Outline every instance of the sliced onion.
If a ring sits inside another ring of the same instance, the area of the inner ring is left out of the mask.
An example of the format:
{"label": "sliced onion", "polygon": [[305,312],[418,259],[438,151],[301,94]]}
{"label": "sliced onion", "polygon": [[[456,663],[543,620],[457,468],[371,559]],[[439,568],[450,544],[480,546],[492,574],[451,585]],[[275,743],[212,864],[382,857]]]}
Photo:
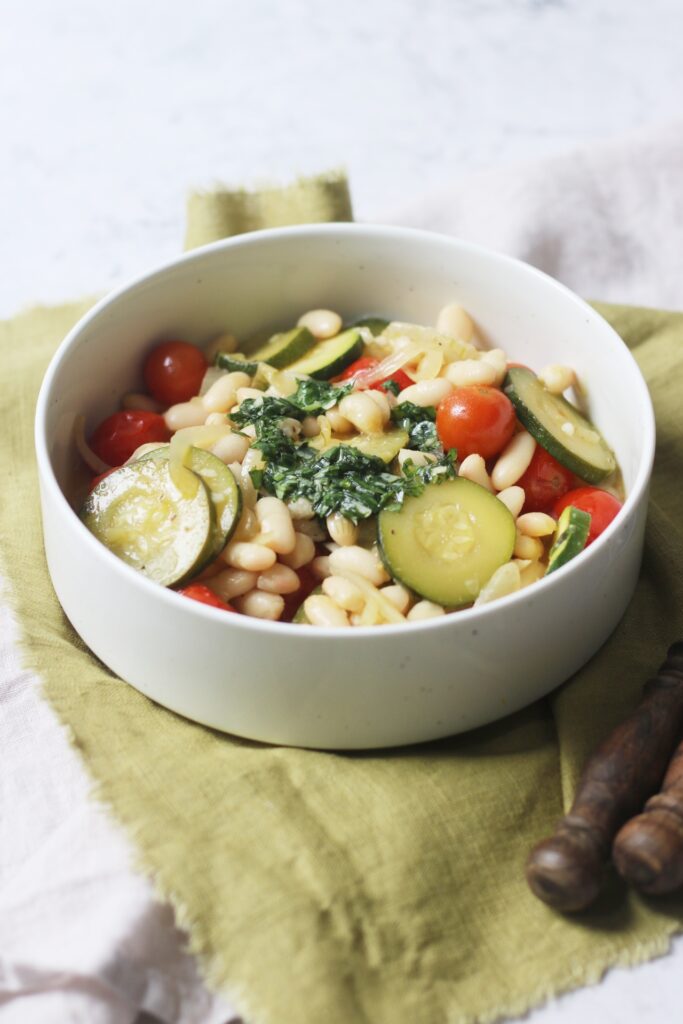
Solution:
{"label": "sliced onion", "polygon": [[347,570],[335,569],[334,575],[341,576],[357,586],[361,591],[367,602],[376,608],[383,619],[390,623],[400,623],[405,622],[405,618],[391,602],[371,583],[360,574]]}
{"label": "sliced onion", "polygon": [[421,346],[411,345],[392,353],[375,366],[362,371],[354,377],[354,387],[360,391],[367,388],[377,381],[389,377],[395,372],[407,364],[415,361],[425,351]]}
{"label": "sliced onion", "polygon": [[218,379],[226,375],[228,371],[216,366],[209,366],[206,371],[202,380],[199,392],[200,397],[204,395]]}
{"label": "sliced onion", "polygon": [[87,467],[94,473],[98,475],[107,471],[112,468],[109,464],[105,462],[91,449],[86,440],[85,435],[85,417],[82,415],[77,415],[74,421],[74,441],[78,452]]}

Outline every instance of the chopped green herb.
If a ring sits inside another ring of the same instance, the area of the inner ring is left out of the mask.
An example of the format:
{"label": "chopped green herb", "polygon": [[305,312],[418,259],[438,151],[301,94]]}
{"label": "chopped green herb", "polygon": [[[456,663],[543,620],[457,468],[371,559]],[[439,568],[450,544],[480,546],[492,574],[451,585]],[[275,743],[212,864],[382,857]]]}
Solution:
{"label": "chopped green herb", "polygon": [[391,414],[392,420],[409,434],[408,447],[412,449],[434,454],[441,455],[443,451],[443,447],[438,437],[435,424],[436,410],[433,406],[422,407],[407,401],[400,403],[393,408]]}
{"label": "chopped green herb", "polygon": [[326,381],[311,379],[300,380],[296,393],[287,400],[307,415],[318,415],[331,408],[353,389],[353,382],[337,385],[331,384]]}
{"label": "chopped green herb", "polygon": [[400,393],[401,389],[399,384],[391,378],[381,383],[380,387],[387,392],[389,392],[396,396]]}

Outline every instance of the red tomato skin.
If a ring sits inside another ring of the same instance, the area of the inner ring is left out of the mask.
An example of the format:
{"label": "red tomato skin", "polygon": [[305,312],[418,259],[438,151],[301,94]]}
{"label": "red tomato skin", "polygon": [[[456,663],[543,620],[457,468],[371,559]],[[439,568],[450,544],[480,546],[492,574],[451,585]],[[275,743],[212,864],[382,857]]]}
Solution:
{"label": "red tomato skin", "polygon": [[204,604],[226,611],[236,613],[236,609],[224,601],[209,588],[206,584],[194,583],[180,589],[177,592],[182,595]]}
{"label": "red tomato skin", "polygon": [[516,484],[525,490],[524,512],[537,511],[546,511],[552,506],[553,502],[564,494],[572,487],[574,480],[574,475],[562,465],[541,446],[537,444],[530,465]]}
{"label": "red tomato skin", "polygon": [[493,387],[476,385],[457,388],[444,398],[437,407],[436,420],[437,433],[445,449],[456,448],[460,460],[476,452],[486,459],[498,454],[510,440],[515,430],[516,418],[513,405],[503,392]]}
{"label": "red tomato skin", "polygon": [[616,516],[623,505],[612,494],[599,488],[590,486],[583,486],[569,491],[556,501],[552,508],[552,515],[557,519],[566,506],[572,505],[590,514],[591,520],[586,546],[590,545],[603,532]]}
{"label": "red tomato skin", "polygon": [[116,467],[125,463],[140,445],[157,441],[163,443],[170,440],[171,435],[162,416],[158,414],[140,410],[123,410],[108,417],[95,429],[88,442],[91,449],[108,465]]}
{"label": "red tomato skin", "polygon": [[157,345],[146,358],[143,369],[143,375],[146,387],[150,395],[163,404],[168,406],[186,401],[198,394],[208,365],[204,354],[195,346],[183,341],[171,340]]}
{"label": "red tomato skin", "polygon": [[[362,372],[379,364],[379,360],[373,357],[367,356],[362,356],[349,365],[343,372],[332,379],[332,383],[337,383],[347,381],[352,379]],[[370,389],[379,390],[384,390],[382,385],[390,380],[396,383],[401,391],[414,383],[410,377],[402,370],[398,369],[390,375],[379,380],[369,386]]]}

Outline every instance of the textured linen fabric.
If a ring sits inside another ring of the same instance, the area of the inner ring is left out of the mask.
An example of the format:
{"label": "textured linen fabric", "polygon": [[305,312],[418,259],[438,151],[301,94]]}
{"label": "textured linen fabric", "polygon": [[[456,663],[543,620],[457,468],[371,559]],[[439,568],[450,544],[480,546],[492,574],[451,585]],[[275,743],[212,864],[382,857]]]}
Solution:
{"label": "textured linen fabric", "polygon": [[42,557],[30,420],[40,378],[57,343],[81,310],[69,307],[26,314],[0,327],[4,375],[0,401],[4,421],[17,424],[0,438],[3,466],[13,497],[0,506],[1,555],[23,636],[25,664],[41,673],[45,695],[66,726],[95,783],[96,793],[126,828],[159,893],[170,899],[207,976],[253,1024],[343,1022],[438,1024],[493,1019],[501,1013],[519,1013],[553,993],[596,980],[611,963],[634,963],[666,950],[671,934],[683,927],[683,897],[645,901],[613,881],[595,909],[565,920],[532,899],[523,881],[523,863],[530,844],[547,831],[568,800],[583,760],[596,741],[636,702],[643,680],[658,665],[670,640],[683,634],[683,497],[678,473],[682,452],[679,399],[683,362],[683,315],[625,308],[601,307],[636,354],[655,399],[659,441],[643,572],[635,598],[617,630],[584,670],[551,698],[494,725],[461,737],[413,748],[376,753],[334,754],[272,747],[218,734],[165,711],[107,672],[75,636],[54,597]]}

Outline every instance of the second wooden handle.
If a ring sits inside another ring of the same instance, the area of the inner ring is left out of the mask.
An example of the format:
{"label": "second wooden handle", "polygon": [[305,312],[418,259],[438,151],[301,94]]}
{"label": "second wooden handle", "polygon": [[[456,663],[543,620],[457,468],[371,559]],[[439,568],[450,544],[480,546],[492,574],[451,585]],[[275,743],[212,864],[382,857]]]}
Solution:
{"label": "second wooden handle", "polygon": [[683,641],[671,646],[656,677],[646,682],[643,699],[631,716],[614,730],[587,762],[579,782],[574,802],[569,813],[560,822],[554,835],[540,842],[531,852],[526,867],[527,880],[535,895],[557,909],[568,911],[583,909],[595,899],[601,887],[603,868],[607,860],[615,833],[626,820],[641,809],[646,799],[658,789],[670,758],[683,729]]}

